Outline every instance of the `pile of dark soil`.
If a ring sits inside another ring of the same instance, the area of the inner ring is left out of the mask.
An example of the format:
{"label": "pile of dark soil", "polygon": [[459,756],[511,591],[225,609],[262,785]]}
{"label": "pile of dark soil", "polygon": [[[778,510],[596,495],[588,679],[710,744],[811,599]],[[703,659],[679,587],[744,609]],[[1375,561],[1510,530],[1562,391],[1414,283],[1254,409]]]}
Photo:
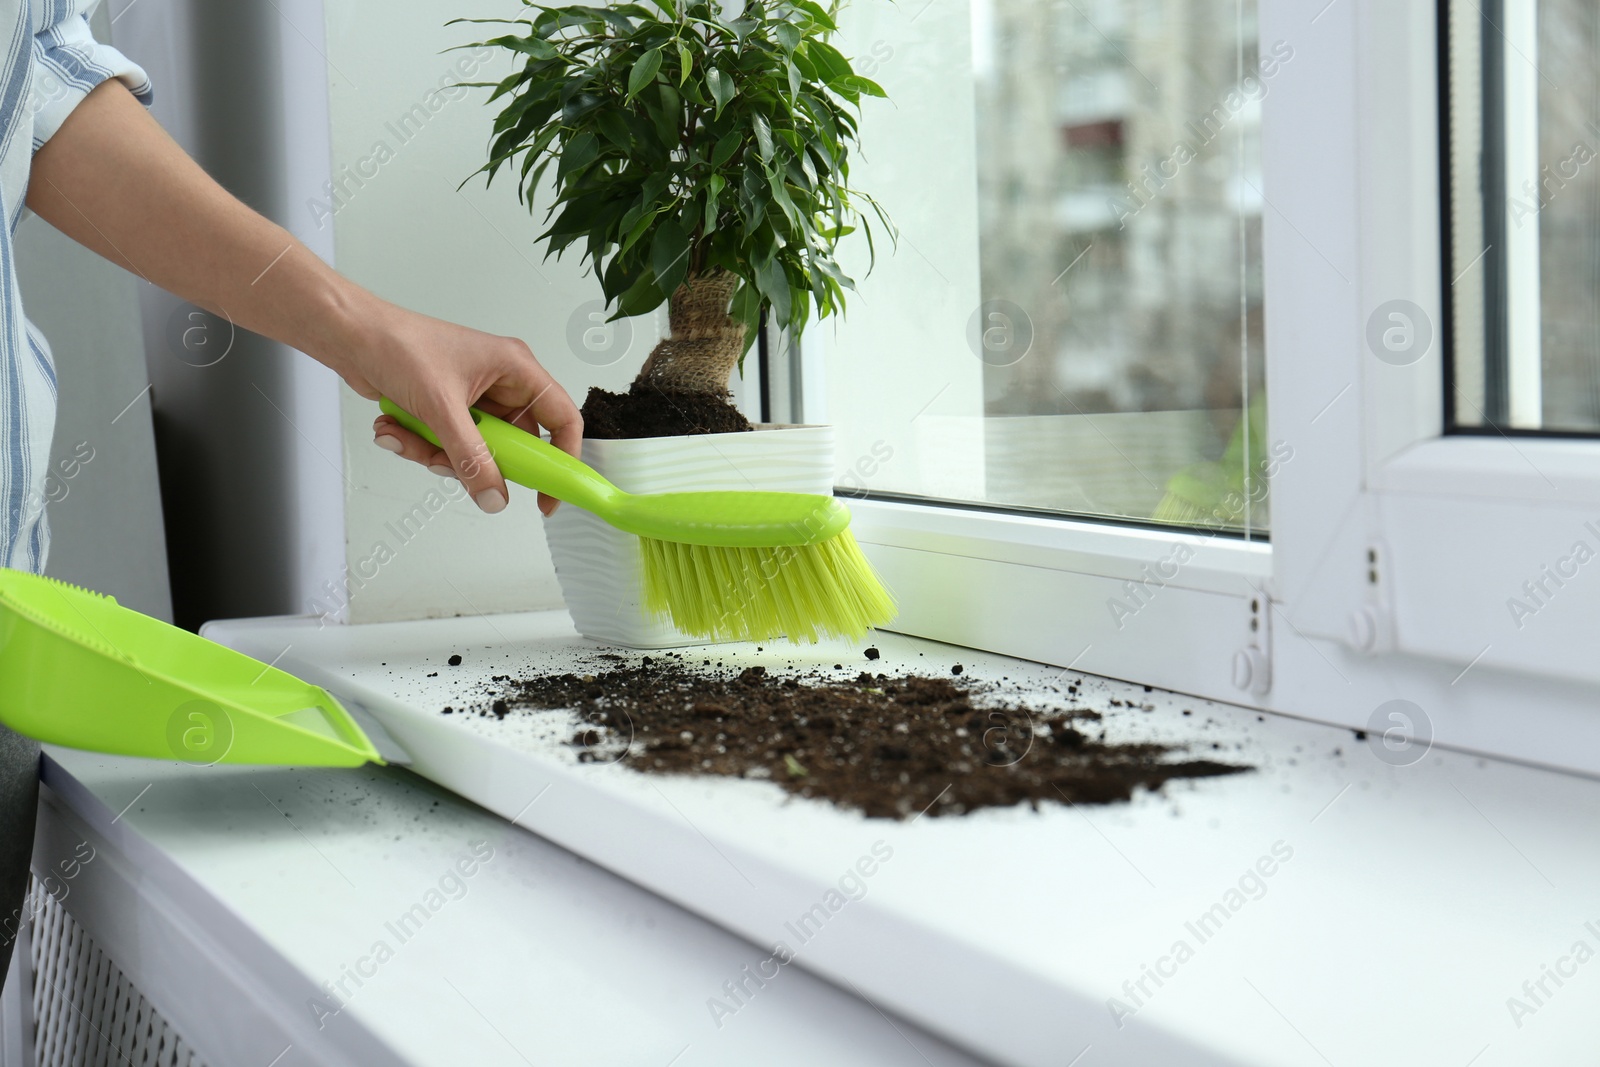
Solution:
{"label": "pile of dark soil", "polygon": [[591,388],[581,409],[585,437],[597,439],[620,439],[749,431],[753,426],[731,403],[726,393],[721,396],[699,393],[668,392],[635,382],[625,394],[614,393],[595,387]]}
{"label": "pile of dark soil", "polygon": [[1170,780],[1236,774],[1253,768],[1204,760],[1175,758],[1171,745],[1107,743],[1098,712],[1083,708],[1040,710],[1002,699],[997,685],[964,679],[862,673],[846,682],[815,674],[780,677],[757,665],[738,672],[691,669],[675,654],[583,675],[567,674],[517,679],[501,675],[481,706],[460,710],[503,718],[519,709],[575,709],[582,724],[570,739],[582,761],[621,761],[640,771],[770,779],[795,795],[823,798],[873,817],[908,818],[923,812],[934,816],[1044,801],[1097,804],[1128,800],[1139,787],[1154,791]]}

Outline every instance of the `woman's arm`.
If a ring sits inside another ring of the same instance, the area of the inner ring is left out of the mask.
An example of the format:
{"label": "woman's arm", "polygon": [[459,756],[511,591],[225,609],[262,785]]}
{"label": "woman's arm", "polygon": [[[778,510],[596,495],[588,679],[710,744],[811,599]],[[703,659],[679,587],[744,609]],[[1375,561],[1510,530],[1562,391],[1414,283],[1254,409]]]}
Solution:
{"label": "woman's arm", "polygon": [[[119,81],[112,79],[96,88],[34,156],[27,199],[30,208],[68,236],[163,289],[246,328],[297,348],[330,367],[365,398],[388,396],[431,426],[445,447],[441,451],[381,415],[374,424],[379,444],[419,463],[452,467],[483,511],[498,512],[507,502],[505,485],[467,411],[473,403],[536,432],[540,424],[550,430],[554,444],[576,456],[581,448],[582,422],[572,401],[519,339],[491,335],[398,308],[340,276],[290,234],[232,197],[183,152]],[[540,509],[548,514],[556,502],[540,495]]]}

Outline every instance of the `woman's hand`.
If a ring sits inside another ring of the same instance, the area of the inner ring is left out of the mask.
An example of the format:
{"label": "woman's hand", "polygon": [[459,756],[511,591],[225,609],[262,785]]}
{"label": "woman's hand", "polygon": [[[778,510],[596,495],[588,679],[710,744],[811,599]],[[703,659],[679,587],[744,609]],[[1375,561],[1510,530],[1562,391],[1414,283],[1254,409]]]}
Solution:
{"label": "woman's hand", "polygon": [[[507,489],[467,409],[474,405],[535,435],[547,428],[553,444],[577,458],[581,452],[582,420],[573,402],[520,339],[492,335],[398,308],[363,292],[352,299],[350,342],[344,351],[318,355],[358,393],[373,401],[384,395],[428,425],[444,447],[437,447],[384,414],[374,421],[375,444],[443,475],[459,477],[483,512],[497,513],[507,505]],[[539,509],[548,516],[559,501],[540,493]]]}

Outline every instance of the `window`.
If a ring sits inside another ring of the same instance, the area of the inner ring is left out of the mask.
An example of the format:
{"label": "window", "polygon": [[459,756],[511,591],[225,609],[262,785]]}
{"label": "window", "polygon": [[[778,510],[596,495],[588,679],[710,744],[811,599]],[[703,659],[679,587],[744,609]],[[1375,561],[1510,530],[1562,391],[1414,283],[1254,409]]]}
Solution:
{"label": "window", "polygon": [[891,93],[888,104],[872,103],[864,123],[865,159],[852,176],[883,203],[900,228],[899,245],[867,276],[865,247],[853,248],[860,291],[843,326],[819,328],[827,355],[827,415],[840,427],[844,488],[892,498],[936,499],[998,508],[1226,529],[1259,540],[1268,526],[1265,471],[1270,464],[1263,387],[1261,103],[1294,56],[1287,42],[1258,48],[1254,0],[1155,6],[1124,0],[987,0],[934,4],[857,4],[845,10],[845,50]]}
{"label": "window", "polygon": [[[845,326],[808,333],[806,414],[834,422],[858,537],[901,601],[900,630],[1097,673],[1302,715],[1387,737],[1389,701],[1410,701],[1418,739],[1600,772],[1599,663],[1589,649],[1600,624],[1600,579],[1583,562],[1600,554],[1600,450],[1583,397],[1595,346],[1585,340],[1600,234],[1587,220],[1589,162],[1521,228],[1484,209],[1474,165],[1510,168],[1521,153],[1555,169],[1570,153],[1515,147],[1531,123],[1484,121],[1483,34],[1504,31],[1507,105],[1528,116],[1593,95],[1594,39],[1549,23],[1552,0],[1520,29],[1482,0],[1428,4],[1145,5],[1078,1],[963,6],[913,2],[848,8],[849,48],[892,93],[893,121],[871,123],[860,184],[882,197],[902,227],[901,247],[863,285]],[[1151,521],[1175,474],[1222,458],[1240,414],[1254,411],[1268,389],[1272,420],[1246,452],[1265,446],[1271,485],[1271,546],[1261,540],[1265,506],[1228,525],[1180,527]],[[1138,147],[1205,113],[1213,92],[1242,104],[1219,138],[1122,226],[1096,217],[1106,188],[1161,162]],[[966,343],[974,309],[1007,298],[1027,315],[990,321],[999,350],[1027,324],[1034,346],[1011,366]],[[1553,34],[1571,51],[1570,97],[1557,94],[1528,59]],[[1239,385],[1222,385],[1196,322],[1229,334]],[[1488,277],[1485,226],[1511,230],[1501,289],[1473,277]],[[1056,322],[1015,294],[1028,282],[1062,297]],[[1015,164],[1016,146],[1044,144],[1051,175]],[[1182,418],[1210,424],[1195,446],[1170,428]],[[1186,294],[1203,294],[1190,318],[1158,314]],[[1224,67],[1218,24],[1235,31],[1232,76]],[[1540,138],[1584,137],[1541,117]],[[1447,377],[1485,412],[1447,399]],[[1156,11],[1192,11],[1193,22],[1153,21]],[[1134,239],[1148,218],[1160,240]],[[1490,367],[1505,383],[1490,404]],[[1477,17],[1464,37],[1457,6]],[[1181,52],[1166,66],[1144,57]]]}
{"label": "window", "polygon": [[1453,342],[1447,416],[1453,428],[1469,432],[1600,433],[1600,150],[1596,103],[1600,89],[1600,8],[1588,0],[1456,0],[1448,4],[1449,62],[1449,172]]}

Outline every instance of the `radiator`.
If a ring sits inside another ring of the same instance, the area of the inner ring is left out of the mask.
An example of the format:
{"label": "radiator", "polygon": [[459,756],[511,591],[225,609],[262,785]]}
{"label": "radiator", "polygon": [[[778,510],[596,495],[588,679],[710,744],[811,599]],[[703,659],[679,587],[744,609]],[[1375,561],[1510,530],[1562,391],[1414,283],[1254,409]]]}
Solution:
{"label": "radiator", "polygon": [[207,1066],[48,891],[35,878],[29,886],[29,909],[34,918],[31,934],[32,1000],[36,1067],[203,1067]]}

